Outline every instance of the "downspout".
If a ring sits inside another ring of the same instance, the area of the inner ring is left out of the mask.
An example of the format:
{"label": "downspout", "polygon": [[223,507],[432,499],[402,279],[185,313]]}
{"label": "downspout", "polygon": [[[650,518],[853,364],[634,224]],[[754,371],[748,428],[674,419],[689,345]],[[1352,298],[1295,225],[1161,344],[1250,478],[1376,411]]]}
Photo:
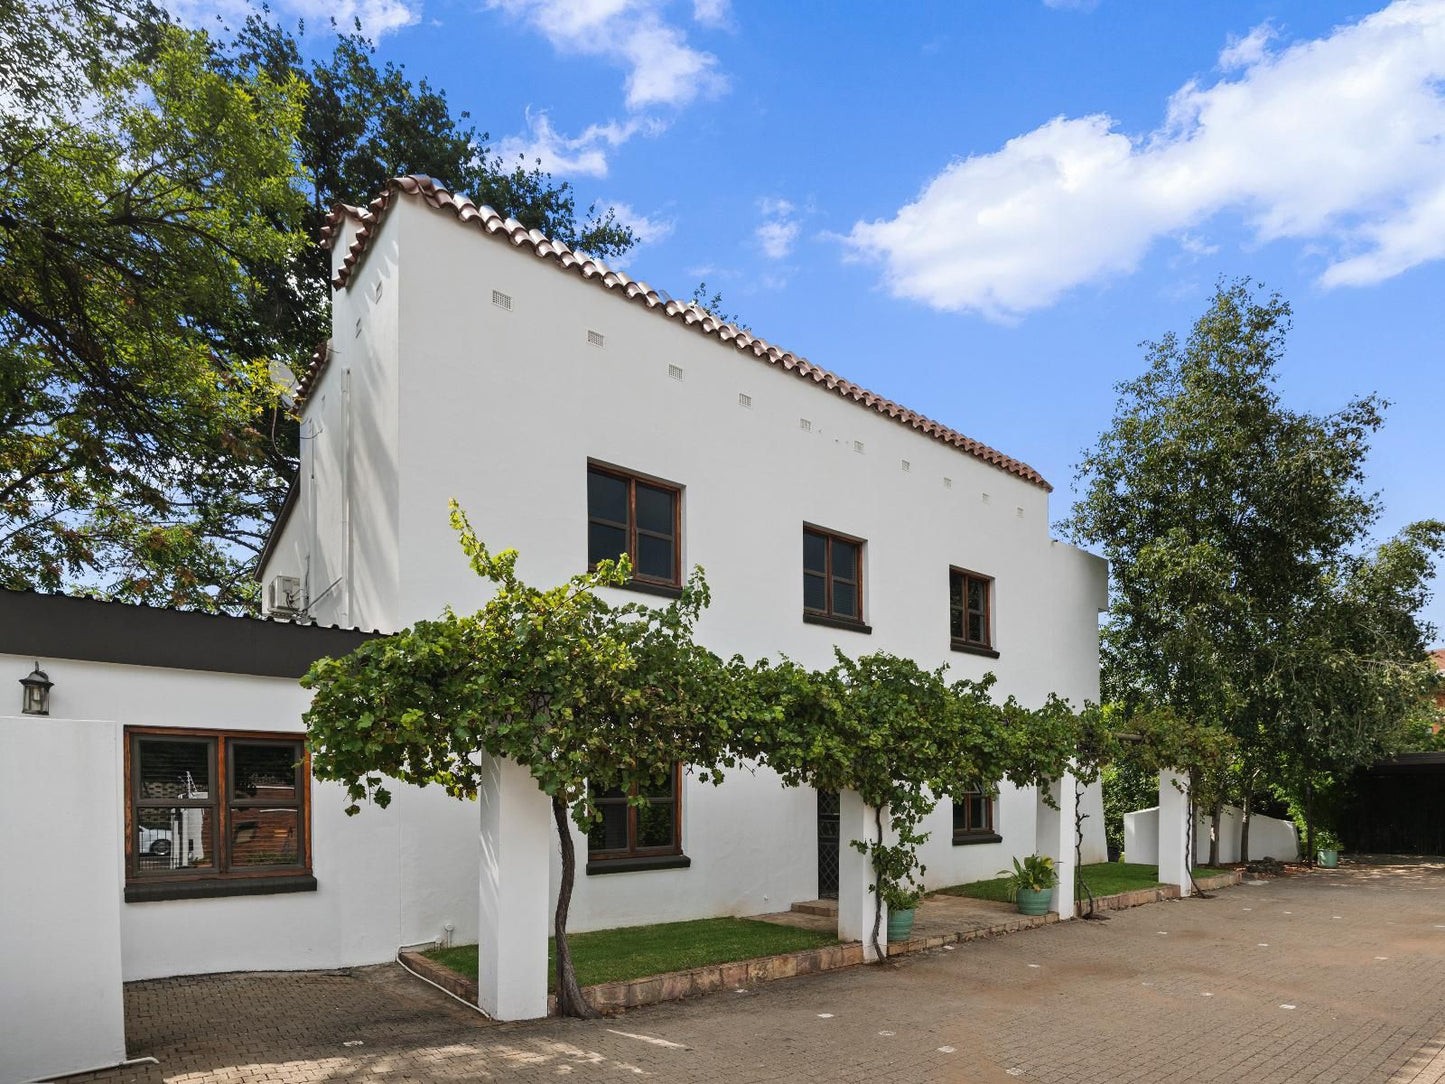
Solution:
{"label": "downspout", "polygon": [[352,472],[352,436],[353,430],[352,407],[352,371],[349,367],[343,371],[344,456],[342,506],[345,591],[341,625],[345,628],[353,623],[352,614],[353,590],[353,554],[351,508]]}

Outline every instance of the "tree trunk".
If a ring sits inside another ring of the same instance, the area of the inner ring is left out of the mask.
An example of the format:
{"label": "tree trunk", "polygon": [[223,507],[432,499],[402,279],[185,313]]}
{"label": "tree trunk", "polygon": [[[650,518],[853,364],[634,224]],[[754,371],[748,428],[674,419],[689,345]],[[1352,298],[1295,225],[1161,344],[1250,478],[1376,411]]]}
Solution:
{"label": "tree trunk", "polygon": [[[886,956],[880,944],[880,936],[882,921],[881,879],[878,875],[875,866],[875,918],[872,934],[872,943],[875,954],[880,962],[886,961]],[[877,841],[880,848],[883,844],[883,828],[881,818],[881,807],[875,807],[875,820],[877,831]]]}
{"label": "tree trunk", "polygon": [[561,880],[555,915],[554,930],[557,968],[556,995],[559,1015],[586,1018],[596,1017],[598,1013],[587,1002],[578,985],[566,936],[566,925],[575,876],[576,855],[565,804],[557,797],[552,797],[552,809],[559,836],[562,860]]}
{"label": "tree trunk", "polygon": [[1211,823],[1211,830],[1208,865],[1216,868],[1219,864],[1219,843],[1222,815],[1222,803],[1216,801],[1213,807]]}
{"label": "tree trunk", "polygon": [[1249,834],[1252,815],[1252,791],[1247,784],[1242,799],[1241,828],[1239,862],[1246,865],[1249,861]]}

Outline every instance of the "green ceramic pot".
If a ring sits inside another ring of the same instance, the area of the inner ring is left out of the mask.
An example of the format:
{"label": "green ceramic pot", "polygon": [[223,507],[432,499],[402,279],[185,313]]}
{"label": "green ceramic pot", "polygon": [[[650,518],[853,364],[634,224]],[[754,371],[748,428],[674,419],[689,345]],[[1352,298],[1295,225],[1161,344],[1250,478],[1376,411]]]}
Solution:
{"label": "green ceramic pot", "polygon": [[1332,869],[1337,868],[1338,864],[1338,849],[1322,848],[1318,852],[1318,863],[1321,867]]}
{"label": "green ceramic pot", "polygon": [[900,943],[908,940],[911,934],[915,913],[913,909],[906,910],[889,910],[887,917],[887,939],[889,943]]}
{"label": "green ceramic pot", "polygon": [[1040,916],[1048,913],[1053,889],[1030,890],[1026,889],[1017,889],[1017,903],[1019,913],[1032,916]]}

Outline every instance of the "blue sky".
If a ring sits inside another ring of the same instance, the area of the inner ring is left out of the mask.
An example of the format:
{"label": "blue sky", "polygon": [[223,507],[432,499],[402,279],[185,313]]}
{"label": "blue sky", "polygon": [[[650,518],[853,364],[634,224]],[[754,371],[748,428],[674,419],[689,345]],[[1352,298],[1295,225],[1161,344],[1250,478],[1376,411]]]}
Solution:
{"label": "blue sky", "polygon": [[[704,278],[757,334],[1033,464],[1055,484],[1054,518],[1069,511],[1073,465],[1111,415],[1114,383],[1141,369],[1140,341],[1191,325],[1219,276],[1252,275],[1292,301],[1296,320],[1280,390],[1290,406],[1325,412],[1372,391],[1393,402],[1369,464],[1385,502],[1381,537],[1413,519],[1445,515],[1440,489],[1445,260],[1445,0],[1349,5],[1325,0],[1180,4],[1022,0],[897,5],[855,2],[774,4],[721,0],[346,0],[281,0],[281,16],[358,13],[380,40],[380,53],[440,86],[509,152],[538,155],[586,201],[616,205],[645,240],[625,261],[629,273],[682,297]],[[1445,600],[1435,599],[1427,616],[1445,627]]]}

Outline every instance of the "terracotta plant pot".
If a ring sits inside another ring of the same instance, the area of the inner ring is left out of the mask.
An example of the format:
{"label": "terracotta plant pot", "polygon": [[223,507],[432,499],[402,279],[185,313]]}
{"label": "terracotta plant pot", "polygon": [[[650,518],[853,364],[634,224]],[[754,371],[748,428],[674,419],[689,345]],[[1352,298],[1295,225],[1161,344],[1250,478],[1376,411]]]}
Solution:
{"label": "terracotta plant pot", "polygon": [[907,910],[889,910],[887,917],[887,939],[890,944],[903,942],[909,939],[913,925],[915,912],[912,908]]}
{"label": "terracotta plant pot", "polygon": [[1040,916],[1048,913],[1053,889],[1031,890],[1027,889],[1018,889],[1016,895],[1017,904],[1019,913],[1032,916]]}

